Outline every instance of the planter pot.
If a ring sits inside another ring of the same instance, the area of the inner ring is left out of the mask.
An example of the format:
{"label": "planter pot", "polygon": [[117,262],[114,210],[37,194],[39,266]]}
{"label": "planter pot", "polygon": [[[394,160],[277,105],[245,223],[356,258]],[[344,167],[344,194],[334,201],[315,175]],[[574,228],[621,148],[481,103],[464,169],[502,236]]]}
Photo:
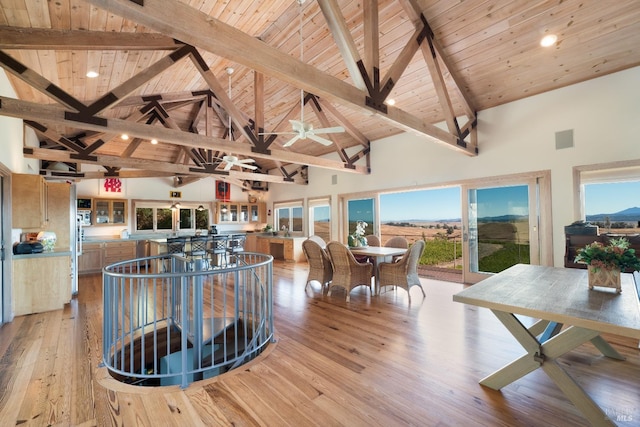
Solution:
{"label": "planter pot", "polygon": [[588,269],[588,275],[589,289],[593,289],[595,285],[596,286],[611,288],[615,288],[617,293],[621,292],[620,269],[609,269],[597,268],[589,266]]}

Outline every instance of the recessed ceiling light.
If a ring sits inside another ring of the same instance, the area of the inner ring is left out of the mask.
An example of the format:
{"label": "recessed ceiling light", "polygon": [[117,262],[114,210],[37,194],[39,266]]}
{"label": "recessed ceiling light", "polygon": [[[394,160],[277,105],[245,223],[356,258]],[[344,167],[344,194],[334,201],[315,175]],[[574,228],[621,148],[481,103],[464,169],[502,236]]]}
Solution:
{"label": "recessed ceiling light", "polygon": [[391,106],[395,105],[396,102],[395,99],[390,98],[385,101],[386,104]]}
{"label": "recessed ceiling light", "polygon": [[158,143],[157,139],[153,139],[150,141],[152,145],[154,145],[158,144]]}
{"label": "recessed ceiling light", "polygon": [[128,140],[129,136],[126,134],[122,134],[121,137],[121,139],[126,140]]}
{"label": "recessed ceiling light", "polygon": [[86,73],[86,77],[91,78],[95,78],[99,76],[98,72],[90,70]]}
{"label": "recessed ceiling light", "polygon": [[540,44],[543,47],[548,47],[553,46],[556,42],[558,37],[554,34],[548,34],[541,39]]}

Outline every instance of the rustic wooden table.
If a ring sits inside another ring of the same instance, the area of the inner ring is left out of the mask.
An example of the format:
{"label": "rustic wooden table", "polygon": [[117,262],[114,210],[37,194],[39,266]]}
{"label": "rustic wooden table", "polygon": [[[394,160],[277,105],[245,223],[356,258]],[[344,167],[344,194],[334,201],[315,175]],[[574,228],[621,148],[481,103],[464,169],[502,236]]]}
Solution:
{"label": "rustic wooden table", "polygon": [[[589,290],[586,270],[559,268],[518,264],[460,292],[452,297],[454,301],[491,309],[498,318],[528,353],[481,380],[480,384],[498,390],[538,368],[542,369],[594,426],[610,426],[615,424],[562,368],[555,359],[590,340],[607,357],[623,359],[599,334],[607,333],[640,339],[640,306],[632,274],[621,274],[622,293],[618,294],[613,290]],[[527,329],[515,315],[522,315],[541,320]],[[543,333],[550,326],[555,330],[552,334]],[[564,329],[553,328],[554,324],[566,325]]]}

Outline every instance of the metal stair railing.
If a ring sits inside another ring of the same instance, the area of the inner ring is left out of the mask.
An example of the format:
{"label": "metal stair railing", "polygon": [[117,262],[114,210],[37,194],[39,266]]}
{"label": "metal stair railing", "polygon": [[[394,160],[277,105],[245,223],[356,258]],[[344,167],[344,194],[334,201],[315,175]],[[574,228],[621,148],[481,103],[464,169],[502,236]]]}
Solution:
{"label": "metal stair railing", "polygon": [[237,254],[237,262],[232,267],[211,269],[207,264],[195,264],[185,257],[167,254],[116,263],[103,269],[103,363],[114,378],[130,384],[155,385],[179,384],[184,388],[194,381],[214,376],[235,368],[258,355],[273,339],[272,257],[264,254],[244,252]]}

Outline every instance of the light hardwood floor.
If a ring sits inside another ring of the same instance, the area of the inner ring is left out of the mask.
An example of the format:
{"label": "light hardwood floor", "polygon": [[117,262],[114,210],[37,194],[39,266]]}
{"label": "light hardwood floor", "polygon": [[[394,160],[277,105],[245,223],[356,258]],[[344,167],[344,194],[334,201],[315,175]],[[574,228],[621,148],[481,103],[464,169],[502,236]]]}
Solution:
{"label": "light hardwood floor", "polygon": [[[277,342],[253,362],[217,378],[196,383],[183,390],[178,387],[138,388],[115,383],[98,364],[101,358],[101,276],[81,276],[79,297],[63,310],[20,317],[0,328],[0,426],[91,425],[151,426],[248,425],[282,426],[331,425],[364,426],[586,426],[586,421],[540,369],[497,392],[480,386],[477,381],[522,354],[521,348],[489,311],[452,302],[452,295],[465,287],[461,284],[422,279],[427,298],[422,300],[419,290],[414,288],[410,307],[405,290],[389,291],[373,298],[363,286],[354,290],[349,305],[344,300],[344,293],[335,291],[331,297],[324,296],[316,282],[305,292],[306,264],[274,263],[274,306]],[[604,358],[590,343],[561,358],[563,366],[620,426],[640,426],[640,356],[636,341],[605,336],[628,360],[621,362]]]}

